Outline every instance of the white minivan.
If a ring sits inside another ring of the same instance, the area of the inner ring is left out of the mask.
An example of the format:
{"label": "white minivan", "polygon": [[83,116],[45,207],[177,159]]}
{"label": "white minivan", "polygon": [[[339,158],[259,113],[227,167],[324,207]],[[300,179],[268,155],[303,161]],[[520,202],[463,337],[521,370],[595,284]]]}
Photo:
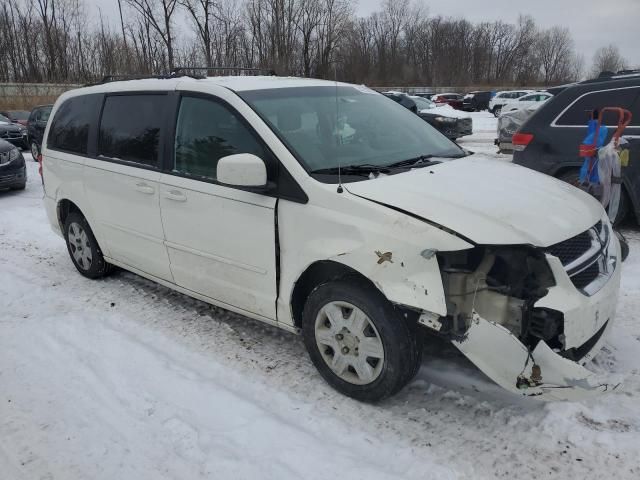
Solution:
{"label": "white minivan", "polygon": [[599,203],[587,194],[563,182],[512,164],[471,156],[413,113],[367,87],[319,80],[265,76],[191,78],[186,76],[111,82],[66,92],[55,104],[41,150],[46,212],[54,230],[65,238],[70,256],[78,271],[88,278],[102,277],[115,265],[204,301],[302,335],[311,359],[326,381],[341,392],[362,401],[376,401],[398,392],[419,370],[424,334],[433,334],[452,343],[494,381],[511,392],[543,398],[574,398],[612,387],[583,367],[599,350],[614,319],[620,279],[619,244]]}

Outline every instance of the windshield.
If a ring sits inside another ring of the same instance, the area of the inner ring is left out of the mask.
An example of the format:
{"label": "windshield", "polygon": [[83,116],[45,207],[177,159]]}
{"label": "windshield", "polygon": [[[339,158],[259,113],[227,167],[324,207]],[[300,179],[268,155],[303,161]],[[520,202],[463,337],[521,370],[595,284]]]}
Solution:
{"label": "windshield", "polygon": [[0,114],[0,122],[9,123],[11,123],[10,119],[5,116]]}
{"label": "windshield", "polygon": [[365,87],[349,86],[283,88],[240,92],[240,96],[254,108],[291,150],[304,167],[310,172],[340,167],[365,165],[382,167],[409,159],[423,156],[456,157],[465,155],[461,149],[419,117],[394,101]]}
{"label": "windshield", "polygon": [[9,111],[11,112],[7,112],[11,115],[11,117],[17,120],[27,120],[29,116],[30,112],[26,111]]}
{"label": "windshield", "polygon": [[427,99],[421,97],[413,96],[411,97],[410,97],[416,104],[419,110],[427,109],[431,109],[436,107],[435,103]]}

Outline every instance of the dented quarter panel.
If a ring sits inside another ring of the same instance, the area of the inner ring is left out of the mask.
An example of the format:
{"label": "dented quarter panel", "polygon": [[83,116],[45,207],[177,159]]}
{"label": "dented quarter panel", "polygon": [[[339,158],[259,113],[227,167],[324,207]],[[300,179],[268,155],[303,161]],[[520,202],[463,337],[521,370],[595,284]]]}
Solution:
{"label": "dented quarter panel", "polygon": [[[502,326],[475,315],[471,325],[463,338],[454,340],[453,344],[483,372],[500,386],[513,393],[548,400],[574,400],[597,394],[616,388],[618,383],[609,379],[600,379],[597,375],[576,363],[564,358],[552,351],[544,341],[540,341],[530,355],[526,347],[508,330]],[[518,377],[532,378],[534,364],[540,367],[542,379],[540,384],[522,389],[517,387]],[[601,345],[596,345],[593,350],[597,351]]]}
{"label": "dented quarter panel", "polygon": [[609,255],[618,259],[615,271],[600,291],[589,297],[577,291],[565,271],[560,261],[555,257],[547,255],[547,259],[555,279],[557,285],[550,288],[548,294],[536,302],[535,307],[543,307],[563,312],[564,321],[565,349],[579,347],[592,337],[606,322],[613,323],[616,311],[621,274],[621,263],[619,259],[620,246],[616,237],[612,235],[612,243],[609,248]]}
{"label": "dented quarter panel", "polygon": [[383,206],[344,192],[336,193],[336,185],[325,185],[314,182],[313,188],[306,189],[311,200],[305,205],[281,200],[278,209],[279,241],[280,245],[280,291],[278,301],[278,321],[293,325],[290,307],[291,294],[297,280],[310,265],[320,260],[329,260],[341,263],[357,271],[372,281],[390,301],[444,315],[446,311],[442,282],[436,256],[426,259],[420,255],[425,248],[440,251],[463,250],[473,247],[468,242],[434,226]]}

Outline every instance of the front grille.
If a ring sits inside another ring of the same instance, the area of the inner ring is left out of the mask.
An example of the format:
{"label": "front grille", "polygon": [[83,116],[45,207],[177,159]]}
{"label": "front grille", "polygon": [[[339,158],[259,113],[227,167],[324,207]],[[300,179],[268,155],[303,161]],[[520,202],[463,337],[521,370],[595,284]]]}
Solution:
{"label": "front grille", "polygon": [[18,131],[17,132],[9,131],[5,131],[0,134],[0,138],[9,139],[18,139],[22,137],[22,132]]}
{"label": "front grille", "polygon": [[576,236],[547,248],[547,252],[559,258],[562,264],[566,265],[577,259],[591,248],[592,242],[592,238],[588,230]]}
{"label": "front grille", "polygon": [[602,222],[598,221],[592,228],[577,235],[567,240],[560,242],[549,247],[545,250],[550,254],[559,258],[561,262],[565,266],[578,259],[592,247],[593,243],[593,236],[592,231],[595,230],[599,235],[602,231]]}
{"label": "front grille", "polygon": [[588,267],[584,270],[576,274],[571,277],[572,282],[578,289],[583,289],[593,282],[598,277],[599,271],[599,267],[597,261]]}
{"label": "front grille", "polygon": [[610,233],[608,227],[603,229],[603,224],[600,220],[590,229],[562,242],[553,245],[545,249],[547,253],[557,257],[565,268],[574,286],[586,295],[591,295],[601,288],[611,274],[609,267],[608,251],[609,237]]}

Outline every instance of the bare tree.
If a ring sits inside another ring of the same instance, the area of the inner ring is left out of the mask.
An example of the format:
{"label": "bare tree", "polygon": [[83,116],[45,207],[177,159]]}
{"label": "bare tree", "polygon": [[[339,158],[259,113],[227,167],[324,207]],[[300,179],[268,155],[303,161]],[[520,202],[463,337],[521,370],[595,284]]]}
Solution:
{"label": "bare tree", "polygon": [[544,83],[547,84],[555,83],[566,80],[571,76],[574,58],[573,49],[573,41],[567,28],[559,27],[556,26],[542,32],[538,40],[536,49],[540,60],[540,65]]}
{"label": "bare tree", "polygon": [[[172,31],[172,18],[176,10],[177,0],[125,0],[142,18],[145,24],[153,29],[161,39],[166,48],[167,55],[168,69],[173,69],[175,65],[174,62],[175,55],[174,48],[174,39]],[[48,0],[37,0],[40,1],[50,1]]]}
{"label": "bare tree", "polygon": [[610,44],[610,45],[599,48],[596,52],[593,59],[593,65],[591,71],[592,76],[594,77],[598,76],[601,72],[616,72],[626,68],[627,62],[622,56],[617,45]]}

